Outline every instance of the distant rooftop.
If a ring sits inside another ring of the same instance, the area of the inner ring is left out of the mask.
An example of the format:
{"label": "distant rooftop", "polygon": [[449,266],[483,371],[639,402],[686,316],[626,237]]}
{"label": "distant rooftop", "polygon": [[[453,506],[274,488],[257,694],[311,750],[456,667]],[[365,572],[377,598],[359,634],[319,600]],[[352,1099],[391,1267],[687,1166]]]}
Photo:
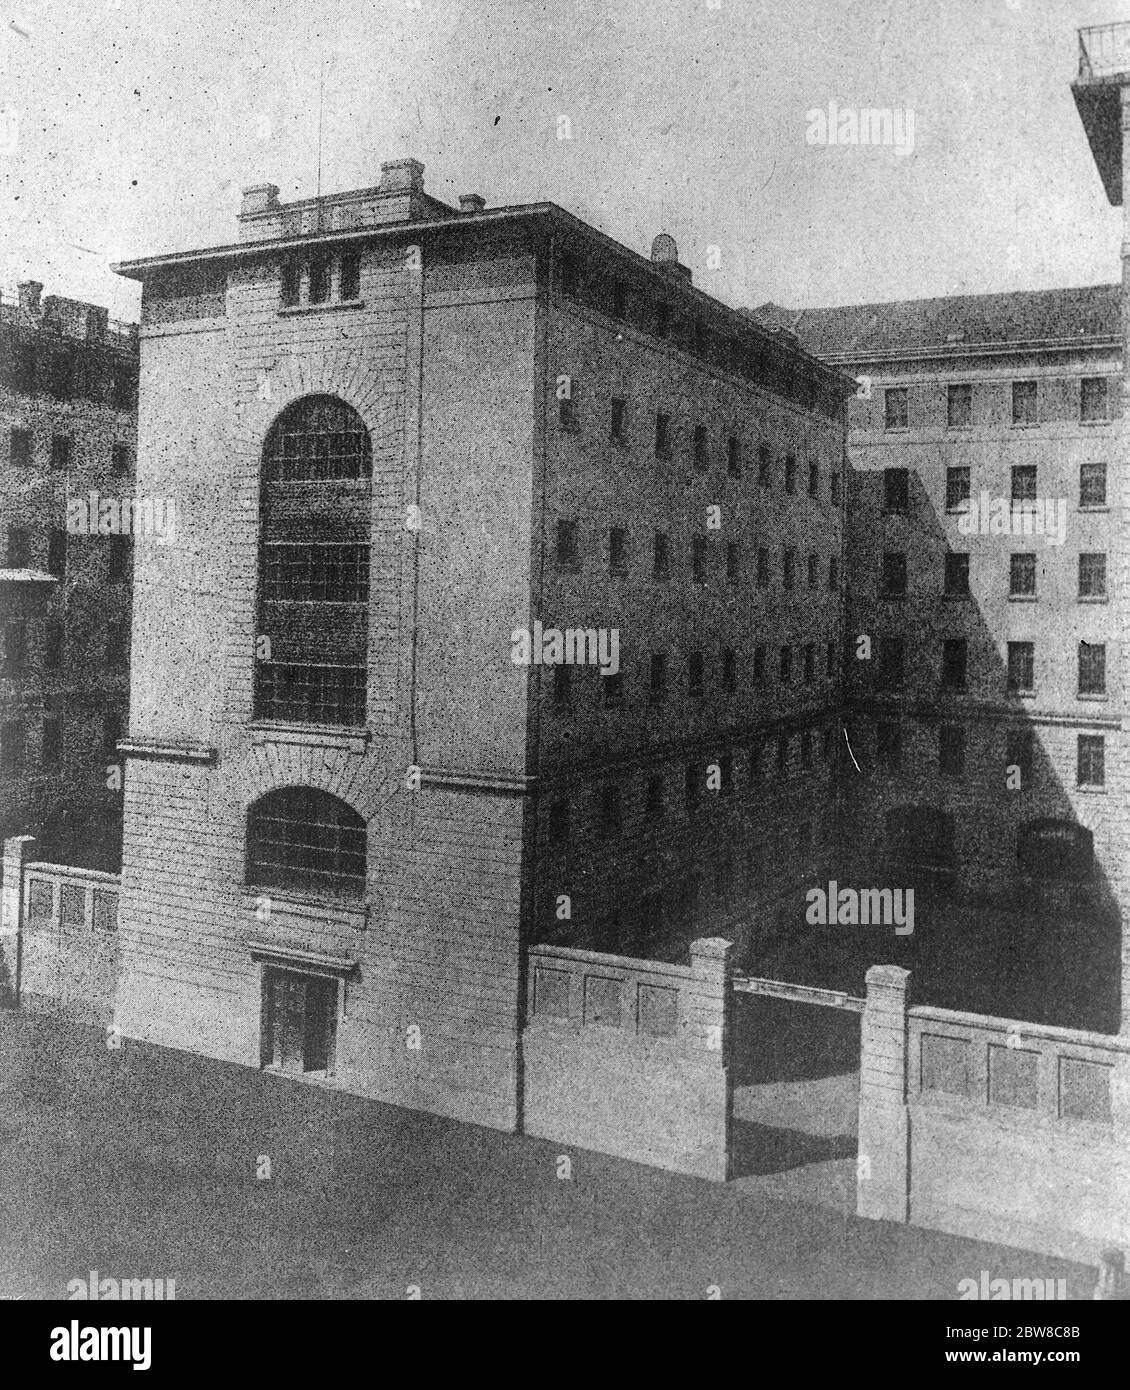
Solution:
{"label": "distant rooftop", "polygon": [[746,312],[766,326],[793,332],[805,350],[822,357],[855,359],[942,352],[967,353],[981,348],[999,351],[1010,346],[1116,345],[1121,339],[1122,287],[1115,284],[1078,288],[947,297],[794,311],[771,303]]}
{"label": "distant rooftop", "polygon": [[83,341],[136,350],[138,338],[138,325],[109,318],[106,307],[63,296],[49,295],[41,299],[43,284],[29,279],[13,287],[0,287],[0,323],[25,329]]}

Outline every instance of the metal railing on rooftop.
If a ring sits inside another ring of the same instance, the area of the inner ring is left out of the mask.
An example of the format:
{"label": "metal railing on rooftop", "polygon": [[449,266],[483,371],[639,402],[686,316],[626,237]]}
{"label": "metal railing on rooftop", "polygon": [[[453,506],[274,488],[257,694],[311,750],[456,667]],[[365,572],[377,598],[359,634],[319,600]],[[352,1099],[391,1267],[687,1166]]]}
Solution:
{"label": "metal railing on rooftop", "polygon": [[1100,77],[1121,72],[1130,72],[1130,22],[1120,22],[1079,29],[1079,79]]}

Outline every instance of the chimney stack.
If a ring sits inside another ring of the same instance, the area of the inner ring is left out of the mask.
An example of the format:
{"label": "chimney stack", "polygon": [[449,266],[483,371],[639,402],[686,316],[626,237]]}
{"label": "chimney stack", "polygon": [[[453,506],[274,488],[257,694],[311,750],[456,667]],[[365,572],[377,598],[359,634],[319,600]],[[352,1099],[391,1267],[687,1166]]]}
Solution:
{"label": "chimney stack", "polygon": [[278,186],[267,183],[247,187],[242,190],[241,216],[274,210],[278,207]]}
{"label": "chimney stack", "polygon": [[673,237],[662,232],[654,238],[651,249],[651,261],[662,271],[673,278],[691,281],[691,270],[679,262],[677,245]]}
{"label": "chimney stack", "polygon": [[415,194],[423,192],[424,165],[411,157],[382,163],[379,189],[382,194]]}
{"label": "chimney stack", "polygon": [[485,208],[485,199],[477,193],[468,193],[459,196],[460,211],[465,214],[472,214],[482,212]]}
{"label": "chimney stack", "polygon": [[38,315],[41,308],[40,297],[44,287],[42,283],[31,280],[18,283],[19,309],[24,312]]}

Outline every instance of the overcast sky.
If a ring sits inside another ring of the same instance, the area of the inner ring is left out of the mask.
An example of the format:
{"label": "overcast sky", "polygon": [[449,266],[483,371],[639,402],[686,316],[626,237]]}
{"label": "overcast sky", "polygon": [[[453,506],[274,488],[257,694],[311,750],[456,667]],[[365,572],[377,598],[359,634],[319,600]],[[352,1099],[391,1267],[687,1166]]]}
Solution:
{"label": "overcast sky", "polygon": [[[446,201],[476,190],[492,205],[552,199],[644,254],[660,229],[673,234],[697,284],[731,304],[817,305],[1115,281],[1120,273],[1121,211],[1108,206],[1071,97],[1079,26],[1130,19],[1128,0],[504,0],[10,0],[15,25],[0,32],[0,109],[20,116],[15,153],[0,142],[0,280],[33,275],[53,291],[108,302],[114,315],[136,317],[138,288],[107,273],[109,259],[234,241],[241,186],[274,181],[285,201],[317,190],[319,79],[324,70],[322,189],[327,192],[374,184],[383,160],[411,155],[424,162],[426,189]],[[914,150],[809,144],[807,111],[829,104],[914,112]]]}

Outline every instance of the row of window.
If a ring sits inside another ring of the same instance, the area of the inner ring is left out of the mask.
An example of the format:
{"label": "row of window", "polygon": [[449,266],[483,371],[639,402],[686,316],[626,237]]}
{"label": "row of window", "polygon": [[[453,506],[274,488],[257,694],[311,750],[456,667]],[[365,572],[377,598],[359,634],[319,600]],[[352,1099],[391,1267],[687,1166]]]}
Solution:
{"label": "row of window", "polygon": [[[761,643],[753,649],[751,675],[753,685],[761,686],[767,684],[771,665],[779,684],[791,684],[799,672],[805,685],[817,682],[818,646],[812,642],[795,647],[787,645],[772,649]],[[667,652],[656,652],[649,657],[648,703],[652,706],[664,705],[671,692],[670,665]],[[691,699],[703,699],[715,684],[708,676],[708,663],[705,651],[693,651],[687,654],[684,691]],[[735,694],[742,680],[737,654],[731,648],[723,648],[718,659],[719,687],[724,694]],[[570,665],[555,665],[553,669],[553,701],[558,708],[572,705],[575,684],[574,671],[578,669]],[[600,676],[593,667],[591,680],[598,681],[605,705],[622,704],[626,693],[624,672]],[[824,672],[826,679],[834,678],[838,670],[838,646],[829,641],[824,648]],[[770,662],[770,651],[775,652],[775,661]]]}
{"label": "row of window", "polygon": [[[1076,760],[1076,785],[1082,787],[1100,787],[1105,785],[1105,740],[1103,735],[1077,735]],[[1006,734],[1005,769],[1007,774],[1014,768],[1019,771],[1019,782],[1010,789],[1027,790],[1033,786],[1034,752],[1035,740],[1031,730],[1011,730]],[[942,775],[958,778],[964,776],[966,764],[966,729],[958,724],[941,724],[938,729],[938,770]],[[876,761],[886,771],[899,771],[903,765],[903,728],[897,721],[878,721],[875,726]]]}
{"label": "row of window", "polygon": [[[9,461],[13,467],[31,468],[35,465],[33,435],[30,429],[23,427],[12,427],[9,436]],[[73,457],[73,443],[70,435],[54,434],[51,439],[50,452],[50,466],[53,471],[65,471],[71,468]],[[114,444],[111,453],[111,463],[114,474],[124,474],[130,470],[130,448],[124,444]]]}
{"label": "row of window", "polygon": [[[32,531],[23,527],[8,527],[5,535],[4,562],[6,568],[28,568],[32,566]],[[128,576],[131,551],[131,536],[98,537],[99,543],[106,543],[108,560],[107,578],[114,581],[124,579]],[[66,578],[69,538],[67,529],[58,527],[51,530],[48,540],[47,572],[56,578]]]}
{"label": "row of window", "polygon": [[[17,775],[28,770],[28,723],[23,720],[11,720],[0,725],[0,775],[9,776]],[[62,716],[54,715],[43,720],[41,736],[39,766],[45,769],[56,768],[62,763],[64,752],[65,722]],[[102,716],[100,735],[101,754],[109,761],[117,758],[117,744],[122,736],[122,717],[116,713],[108,713]]]}
{"label": "row of window", "polygon": [[347,252],[339,255],[318,252],[307,257],[291,259],[283,263],[281,278],[281,303],[284,308],[322,305],[332,303],[357,303],[360,299],[361,255],[356,252]]}
{"label": "row of window", "polygon": [[[39,626],[38,621],[21,618],[6,621],[0,631],[3,647],[0,653],[0,674],[9,679],[19,678],[27,672],[34,633]],[[42,667],[47,672],[62,670],[65,660],[65,625],[61,619],[50,619],[42,624]],[[105,630],[103,658],[106,666],[112,669],[126,666],[128,646],[128,629],[125,621],[118,619],[108,623]]]}
{"label": "row of window", "polygon": [[[1080,696],[1105,696],[1107,692],[1106,675],[1106,644],[1079,641],[1077,655],[1077,691]],[[1036,691],[1035,668],[1035,643],[1028,641],[1009,641],[1007,645],[1006,672],[1006,689],[1011,694],[1033,695]],[[877,674],[878,683],[884,688],[892,688],[904,681],[907,645],[905,638],[885,636],[879,639]],[[941,686],[950,691],[965,691],[967,686],[968,648],[967,638],[943,640],[941,655]]]}
{"label": "row of window", "polygon": [[556,260],[556,287],[560,294],[703,360],[722,371],[745,378],[751,384],[789,399],[807,410],[816,411],[832,419],[840,419],[842,405],[836,386],[818,382],[801,360],[795,371],[782,354],[755,333],[723,332],[697,313],[681,313],[679,302],[659,292],[653,277],[633,279],[626,270],[613,272],[594,261],[587,248],[585,254],[564,252]]}
{"label": "row of window", "polygon": [[[562,382],[567,384],[568,394],[558,399],[558,415],[560,428],[567,433],[580,434],[583,427],[579,407],[580,387],[576,377],[563,377]],[[706,425],[698,422],[690,431],[690,456],[696,472],[709,473],[715,458],[715,449]],[[656,457],[664,461],[672,459],[677,449],[675,424],[670,413],[659,411],[654,416],[653,446]],[[608,420],[608,439],[619,444],[629,444],[629,406],[626,398],[613,396],[610,401]],[[724,449],[727,475],[736,478],[742,477],[744,468],[744,447],[738,435],[731,434],[726,437]],[[757,477],[759,485],[768,488],[775,486],[776,466],[772,446],[763,442],[757,449]],[[798,491],[798,458],[794,452],[786,452],[780,460],[780,486],[787,495],[796,495]],[[805,484],[807,496],[820,498],[825,484],[819,462],[809,459]],[[840,500],[840,473],[832,469],[827,476],[828,501],[837,505]]]}
{"label": "row of window", "polygon": [[116,362],[109,364],[74,344],[53,344],[24,340],[13,334],[0,334],[0,384],[22,395],[45,394],[59,401],[84,399],[123,411],[135,411],[137,404],[137,368],[134,362]]}
{"label": "row of window", "polygon": [[[1081,552],[1078,556],[1078,582],[1077,597],[1080,601],[1105,599],[1107,595],[1107,555],[1100,552]],[[1009,596],[1013,598],[1037,598],[1037,557],[1035,552],[1014,552],[1009,555]],[[892,599],[905,598],[909,593],[907,554],[901,551],[884,551],[879,580],[879,592],[882,597]],[[943,557],[943,593],[949,597],[968,597],[970,593],[970,554],[963,552],[948,552]]]}
{"label": "row of window", "polygon": [[[823,564],[817,551],[804,556],[794,547],[785,547],[781,553],[781,581],[784,588],[791,589],[797,586],[799,567],[803,562],[808,589],[824,587],[835,592],[839,586],[839,559],[830,555]],[[554,556],[557,567],[563,571],[575,573],[581,570],[580,524],[576,519],[558,520]],[[615,577],[627,577],[631,566],[631,545],[627,528],[615,526],[608,531],[608,572]],[[671,548],[668,533],[657,531],[653,533],[651,574],[654,580],[668,580],[671,576]],[[698,536],[691,541],[691,578],[698,583],[708,583],[710,542],[706,536]],[[732,583],[740,582],[743,570],[743,546],[737,542],[727,542],[724,547],[726,581]],[[769,547],[758,547],[756,553],[756,576],[759,587],[769,587],[772,572],[771,553]]]}
{"label": "row of window", "polygon": [[[1096,423],[1110,420],[1112,398],[1111,379],[1105,376],[1080,378],[1077,400],[1078,419],[1083,422]],[[1013,425],[1034,425],[1040,422],[1039,380],[1019,380],[1011,383],[1011,416]],[[974,386],[971,382],[947,385],[946,424],[951,429],[967,428],[974,424]],[[910,387],[886,387],[884,394],[884,429],[889,430],[907,430],[910,426]],[[989,385],[988,390],[994,391],[999,388]]]}
{"label": "row of window", "polygon": [[[714,796],[730,796],[737,790],[735,757],[728,753],[711,762],[691,761],[682,770],[680,800],[685,815],[691,817]],[[817,741],[823,761],[830,763],[835,759],[837,750],[837,726],[828,726],[819,732],[805,731],[796,736],[781,733],[772,743],[774,765],[777,776],[787,776],[792,762],[794,737],[800,768],[809,769],[815,766]],[[593,793],[594,824],[604,838],[616,838],[624,831],[626,791],[622,784],[607,783]],[[643,818],[645,823],[662,824],[675,809],[670,796],[671,773],[656,770],[648,775],[643,790]],[[563,846],[569,842],[571,834],[571,800],[565,797],[553,800],[549,805],[547,833],[550,843]],[[749,750],[745,760],[748,788],[760,781],[765,773],[766,745],[758,744]]]}
{"label": "row of window", "polygon": [[[1107,506],[1107,465],[1103,462],[1087,462],[1079,466],[1078,504],[1079,508],[1097,508]],[[906,513],[909,509],[909,469],[900,467],[883,469],[883,511],[894,514]],[[971,469],[965,465],[946,467],[946,511],[964,512],[971,502]],[[1010,499],[1012,503],[1035,503],[1038,499],[1038,470],[1036,465],[1027,464],[1012,466],[1010,480]]]}

